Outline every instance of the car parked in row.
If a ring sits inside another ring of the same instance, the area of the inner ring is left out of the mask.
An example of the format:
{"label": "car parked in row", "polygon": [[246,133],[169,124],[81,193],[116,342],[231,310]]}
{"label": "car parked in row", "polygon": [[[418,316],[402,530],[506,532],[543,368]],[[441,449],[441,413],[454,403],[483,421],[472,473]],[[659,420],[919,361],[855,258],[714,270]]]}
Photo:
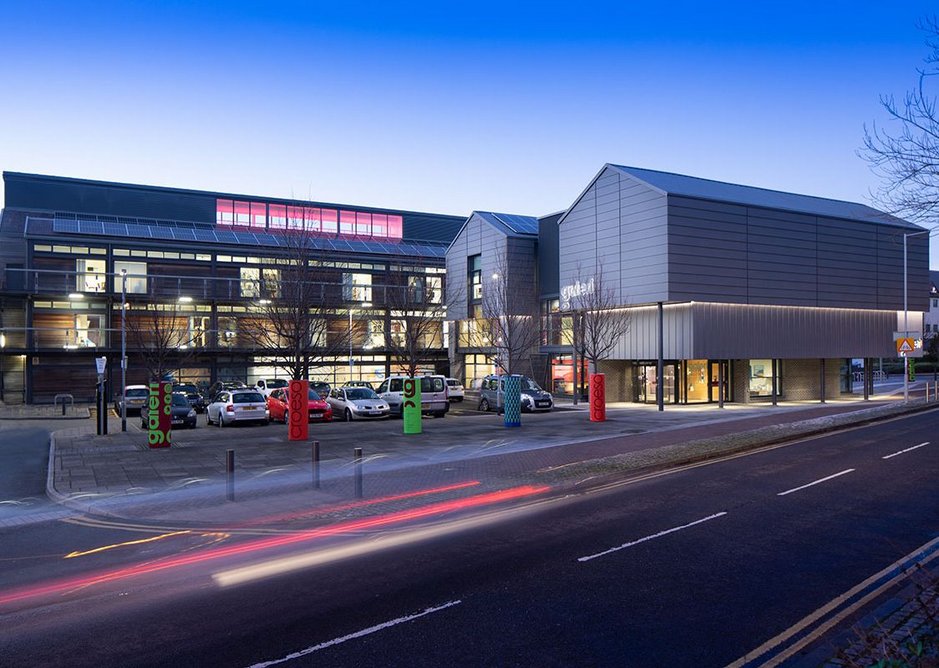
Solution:
{"label": "car parked in row", "polygon": [[287,379],[273,378],[262,378],[257,381],[254,387],[255,390],[256,388],[266,399],[275,389],[286,388],[289,382]]}
{"label": "car parked in row", "polygon": [[211,385],[205,392],[205,398],[209,404],[221,392],[227,390],[233,390],[248,389],[246,385],[241,381],[237,380],[228,380],[222,381],[220,380]]}
{"label": "car parked in row", "polygon": [[389,404],[371,389],[362,387],[343,387],[332,389],[327,400],[336,416],[342,416],[343,420],[386,418],[390,413]]}
{"label": "car parked in row", "polygon": [[149,388],[145,385],[129,385],[125,387],[121,397],[115,403],[115,410],[120,417],[122,415],[123,407],[126,403],[126,415],[137,413],[147,404],[149,396]]}
{"label": "car parked in row", "polygon": [[[182,427],[197,428],[197,413],[185,394],[174,392],[171,399],[171,427]],[[141,424],[141,428],[145,430],[149,428],[149,408],[146,404],[140,410]]]}
{"label": "car parked in row", "polygon": [[266,424],[270,421],[265,399],[257,390],[249,389],[222,390],[208,406],[206,412],[208,424],[216,424],[220,427],[229,426],[239,422],[251,422]]}
{"label": "car parked in row", "polygon": [[[289,418],[289,412],[290,392],[289,388],[274,389],[266,401],[271,421],[281,421],[287,425]],[[333,420],[333,410],[329,403],[320,397],[316,390],[310,389],[308,393],[308,422],[321,421],[327,422]]]}
{"label": "car parked in row", "polygon": [[[553,398],[551,394],[545,391],[533,380],[526,376],[521,376],[521,410],[525,412],[550,411],[553,407]],[[483,379],[480,389],[480,400],[478,410],[485,411],[496,409],[501,412],[504,396],[506,375],[489,375]]]}
{"label": "car parked in row", "polygon": [[465,394],[463,386],[459,380],[452,378],[446,378],[447,389],[450,402],[463,402]]}
{"label": "car parked in row", "polygon": [[194,410],[198,413],[204,412],[206,407],[206,401],[196,386],[192,384],[183,384],[179,383],[172,386],[172,390],[175,394],[178,392],[184,394]]}
{"label": "car parked in row", "polygon": [[[421,408],[422,414],[429,414],[435,417],[444,417],[449,409],[449,401],[446,380],[444,376],[438,375],[428,375],[426,376],[417,376],[421,384]],[[401,416],[403,411],[404,397],[404,381],[409,378],[405,376],[390,376],[383,381],[377,391],[378,395],[388,403],[392,415]]]}
{"label": "car parked in row", "polygon": [[331,388],[330,384],[322,381],[309,381],[309,388],[317,392],[322,399],[326,400],[330,394]]}
{"label": "car parked in row", "polygon": [[365,387],[374,390],[374,386],[371,382],[362,380],[352,380],[344,383],[343,387]]}

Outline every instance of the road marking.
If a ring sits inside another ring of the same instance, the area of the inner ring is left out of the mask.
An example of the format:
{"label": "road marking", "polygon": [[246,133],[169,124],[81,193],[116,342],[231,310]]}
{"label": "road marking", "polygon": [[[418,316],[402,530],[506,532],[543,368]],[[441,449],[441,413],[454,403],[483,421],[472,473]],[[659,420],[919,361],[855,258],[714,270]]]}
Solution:
{"label": "road marking", "polygon": [[653,535],[647,536],[595,554],[578,558],[578,562],[585,562],[603,556],[646,542],[708,521],[727,515],[727,512],[720,512],[684,525],[665,530]]}
{"label": "road marking", "polygon": [[925,442],[920,444],[882,457],[884,460],[906,453],[928,445],[931,443],[929,442]]}
{"label": "road marking", "polygon": [[855,469],[848,469],[846,470],[801,486],[776,494],[779,496],[784,496],[794,492],[802,490],[807,488],[827,481],[841,476],[855,471]]}
{"label": "road marking", "polygon": [[288,655],[279,659],[254,664],[249,668],[264,668],[306,656],[320,650],[333,646],[383,630],[460,604],[462,600],[455,600],[438,606],[427,608],[421,612],[391,620],[341,637],[333,639]]}
{"label": "road marking", "polygon": [[769,668],[780,664],[819,638],[863,607],[903,580],[924,567],[939,556],[939,537],[915,550],[828,603],[762,645],[729,664],[726,668],[740,668],[753,665]]}

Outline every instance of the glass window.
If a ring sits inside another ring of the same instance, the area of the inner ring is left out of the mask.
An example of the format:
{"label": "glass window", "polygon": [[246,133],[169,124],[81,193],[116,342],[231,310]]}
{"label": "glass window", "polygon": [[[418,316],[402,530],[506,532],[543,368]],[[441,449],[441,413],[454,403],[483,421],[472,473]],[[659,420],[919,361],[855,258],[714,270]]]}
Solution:
{"label": "glass window", "polygon": [[115,285],[115,291],[122,291],[122,271],[126,270],[126,293],[131,294],[147,294],[147,264],[143,262],[114,261]]}
{"label": "glass window", "polygon": [[293,230],[304,230],[304,222],[303,207],[297,206],[287,206],[287,228]]}
{"label": "glass window", "polygon": [[321,219],[320,208],[303,207],[303,228],[309,232],[319,232],[321,229],[320,217]]}
{"label": "glass window", "polygon": [[239,226],[250,226],[250,204],[247,202],[234,201],[234,225]]}
{"label": "glass window", "polygon": [[253,202],[250,204],[251,222],[251,226],[254,228],[262,229],[266,228],[267,224],[266,203],[261,203]]}
{"label": "glass window", "polygon": [[374,319],[367,321],[367,330],[366,341],[363,347],[365,349],[379,349],[384,347],[384,328],[382,320]]}
{"label": "glass window", "polygon": [[233,204],[233,200],[217,199],[216,224],[219,225],[230,226],[234,224]]}
{"label": "glass window", "polygon": [[371,293],[372,278],[371,274],[357,273],[343,273],[343,298],[348,301],[367,302],[371,302]]}
{"label": "glass window", "polygon": [[74,344],[81,348],[90,348],[97,347],[103,344],[103,316],[91,314],[80,314],[74,316],[74,322],[76,339]]}
{"label": "glass window", "polygon": [[388,235],[388,224],[387,222],[388,216],[384,214],[372,214],[372,236],[376,238],[386,238]]}
{"label": "glass window", "polygon": [[371,236],[372,226],[372,216],[368,213],[356,212],[355,217],[355,234],[358,236]]}
{"label": "glass window", "polygon": [[403,235],[403,220],[401,216],[397,215],[388,215],[388,238],[401,239]]}
{"label": "glass window", "polygon": [[403,392],[403,379],[394,378],[396,379],[391,379],[390,384],[390,390],[388,391],[395,392]]}
{"label": "glass window", "polygon": [[326,209],[322,209],[321,213],[322,227],[322,232],[335,235],[338,231],[338,213],[336,210]]}
{"label": "glass window", "polygon": [[408,299],[409,303],[423,304],[426,298],[424,276],[408,276]]}
{"label": "glass window", "polygon": [[351,211],[340,211],[339,230],[340,235],[344,235],[352,236],[355,232],[355,212]]}
{"label": "glass window", "polygon": [[[768,359],[755,359],[750,361],[749,365],[750,371],[749,388],[751,397],[767,397],[772,396],[772,360]],[[777,382],[777,393],[779,392],[778,381]]]}
{"label": "glass window", "polygon": [[255,267],[242,267],[240,270],[240,293],[242,297],[256,298],[260,296],[260,270]]}
{"label": "glass window", "polygon": [[475,255],[468,258],[468,275],[470,302],[477,302],[482,300],[482,282],[481,259],[481,255]]}
{"label": "glass window", "polygon": [[270,227],[273,229],[285,229],[287,225],[286,206],[277,204],[270,204],[269,207]]}
{"label": "glass window", "polygon": [[106,291],[106,268],[104,259],[80,259],[76,261],[76,290],[79,292],[93,292],[97,293]]}
{"label": "glass window", "polygon": [[406,340],[407,324],[405,320],[397,319],[390,320],[390,337],[392,344],[403,348],[406,344]]}

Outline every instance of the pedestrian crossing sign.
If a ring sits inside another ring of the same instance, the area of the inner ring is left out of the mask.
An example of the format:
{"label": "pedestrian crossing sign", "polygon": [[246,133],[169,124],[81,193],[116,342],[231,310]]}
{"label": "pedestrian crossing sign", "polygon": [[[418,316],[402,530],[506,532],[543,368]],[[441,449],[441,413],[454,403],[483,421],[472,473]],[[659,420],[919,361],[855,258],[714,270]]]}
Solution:
{"label": "pedestrian crossing sign", "polygon": [[904,337],[896,339],[896,348],[899,356],[904,357],[915,351],[915,344],[913,338]]}

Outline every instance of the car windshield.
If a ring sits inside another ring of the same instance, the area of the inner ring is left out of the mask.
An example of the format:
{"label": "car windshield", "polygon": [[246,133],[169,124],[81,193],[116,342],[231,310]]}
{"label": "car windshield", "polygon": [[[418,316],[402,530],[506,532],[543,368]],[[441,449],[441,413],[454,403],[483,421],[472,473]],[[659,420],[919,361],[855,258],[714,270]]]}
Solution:
{"label": "car windshield", "polygon": [[320,396],[315,390],[311,389],[308,394],[308,400],[311,401],[322,401],[321,397]]}
{"label": "car windshield", "polygon": [[240,381],[232,381],[228,382],[224,382],[223,387],[227,389],[236,389],[243,388],[246,386]]}
{"label": "car windshield", "polygon": [[349,400],[377,399],[378,395],[372,390],[368,388],[348,388],[346,391],[346,395]]}
{"label": "car windshield", "polygon": [[172,398],[172,405],[179,407],[189,407],[190,405],[188,401],[184,395],[180,394],[174,394]]}
{"label": "car windshield", "polygon": [[539,392],[543,390],[536,382],[529,378],[523,378],[521,382],[521,387],[522,391],[528,390],[531,391],[537,391]]}
{"label": "car windshield", "polygon": [[444,391],[444,380],[438,377],[421,377],[421,393],[440,392]]}
{"label": "car windshield", "polygon": [[149,396],[149,390],[145,388],[135,388],[131,389],[127,389],[124,394],[128,397],[137,398],[145,397]]}
{"label": "car windshield", "polygon": [[242,403],[264,402],[264,399],[260,393],[254,392],[242,392],[231,395],[233,403],[244,404]]}
{"label": "car windshield", "polygon": [[451,387],[455,387],[460,385],[459,381],[450,379],[452,380],[447,380],[447,385]]}
{"label": "car windshield", "polygon": [[189,394],[197,394],[198,392],[197,388],[193,385],[177,385],[172,389],[176,392],[183,392]]}
{"label": "car windshield", "polygon": [[274,379],[266,381],[266,386],[270,389],[287,387],[288,383],[286,380],[280,379]]}

